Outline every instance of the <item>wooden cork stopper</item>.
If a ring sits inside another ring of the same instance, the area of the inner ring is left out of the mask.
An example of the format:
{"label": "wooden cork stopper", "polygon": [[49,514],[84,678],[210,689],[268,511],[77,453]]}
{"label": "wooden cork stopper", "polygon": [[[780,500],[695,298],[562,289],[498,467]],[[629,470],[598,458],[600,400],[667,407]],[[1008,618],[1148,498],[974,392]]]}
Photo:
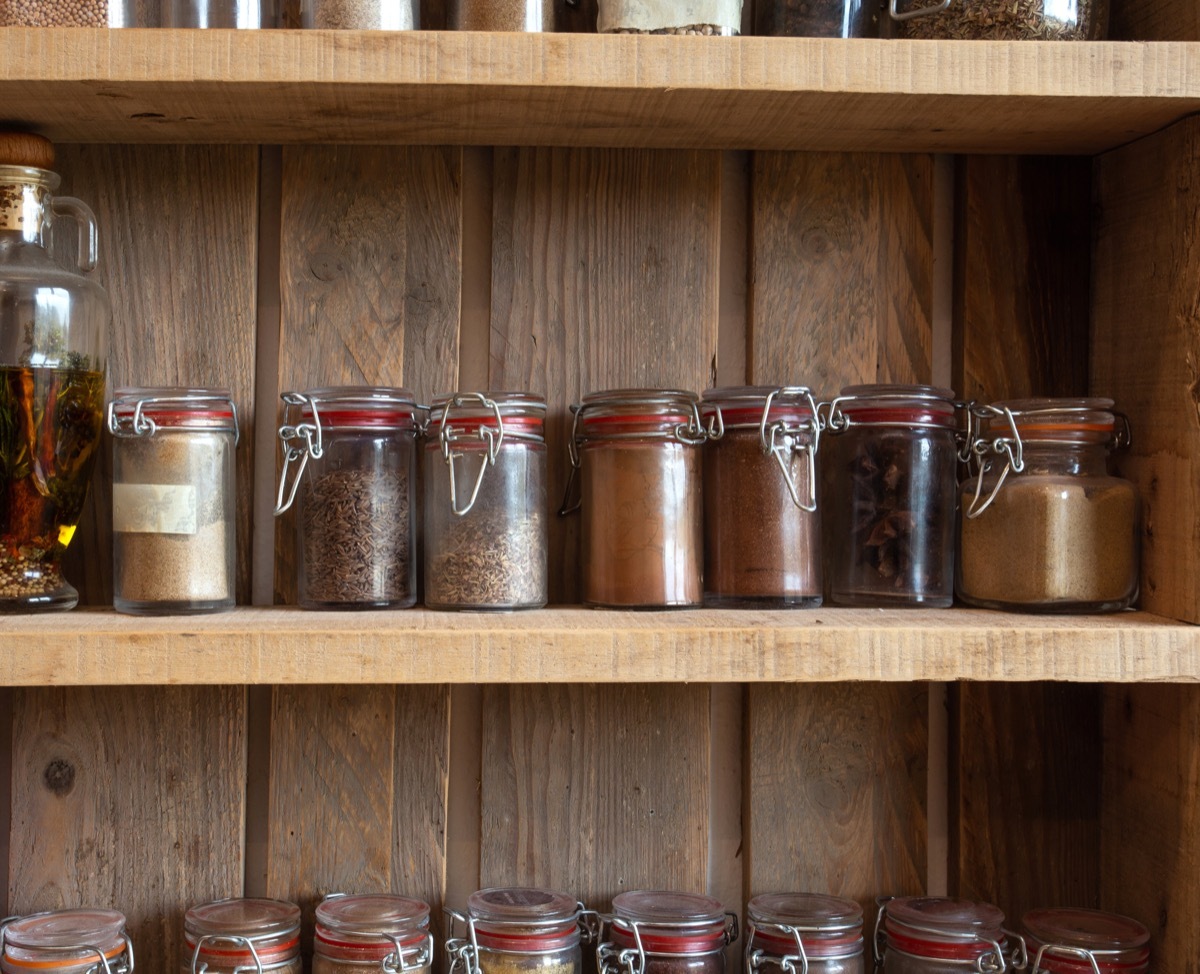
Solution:
{"label": "wooden cork stopper", "polygon": [[42,169],[50,169],[54,166],[55,152],[53,143],[43,137],[30,133],[0,131],[0,164]]}

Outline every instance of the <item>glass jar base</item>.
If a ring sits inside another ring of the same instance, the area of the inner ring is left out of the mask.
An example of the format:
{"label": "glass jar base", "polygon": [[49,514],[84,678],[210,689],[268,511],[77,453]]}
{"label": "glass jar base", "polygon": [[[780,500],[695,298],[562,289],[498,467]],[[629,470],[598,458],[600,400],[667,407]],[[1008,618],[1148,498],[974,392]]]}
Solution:
{"label": "glass jar base", "polygon": [[596,601],[585,599],[582,604],[587,608],[638,611],[651,611],[702,608],[703,602],[648,603],[630,604]]}
{"label": "glass jar base", "polygon": [[72,586],[64,582],[61,586],[52,591],[16,597],[0,598],[0,613],[27,613],[71,610],[77,606],[79,601],[78,591]]}
{"label": "glass jar base", "polygon": [[823,604],[822,594],[789,596],[745,596],[705,593],[704,607],[721,608],[770,609],[768,608],[793,609],[817,608]]}
{"label": "glass jar base", "polygon": [[832,606],[862,608],[950,608],[953,603],[953,596],[948,594],[925,595],[910,593],[893,594],[832,592],[829,601]]}
{"label": "glass jar base", "polygon": [[1009,602],[1000,600],[978,599],[960,593],[959,598],[962,604],[969,607],[1020,613],[1059,615],[1090,614],[1105,614],[1119,612],[1131,608],[1136,600],[1136,593],[1123,599],[1103,601],[1080,601]]}
{"label": "glass jar base", "polygon": [[405,609],[413,607],[416,603],[415,596],[400,600],[384,600],[373,602],[322,602],[300,599],[297,606],[305,609],[331,611],[359,611]]}
{"label": "glass jar base", "polygon": [[546,607],[547,602],[502,605],[472,604],[454,604],[431,601],[427,598],[424,603],[425,608],[436,611],[461,612],[497,613],[514,612],[526,612]]}
{"label": "glass jar base", "polygon": [[232,599],[183,601],[140,601],[123,599],[114,597],[114,607],[116,611],[124,614],[148,616],[159,615],[183,615],[206,614],[228,611],[234,608],[236,602]]}

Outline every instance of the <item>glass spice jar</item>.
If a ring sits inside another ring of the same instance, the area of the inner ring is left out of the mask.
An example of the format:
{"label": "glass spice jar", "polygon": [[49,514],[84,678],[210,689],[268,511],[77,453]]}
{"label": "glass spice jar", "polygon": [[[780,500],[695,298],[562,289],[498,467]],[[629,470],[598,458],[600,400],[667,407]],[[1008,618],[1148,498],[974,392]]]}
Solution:
{"label": "glass spice jar", "polygon": [[422,901],[390,894],[372,894],[358,895],[332,894],[322,900],[315,910],[314,952],[312,966],[314,974],[430,974],[434,949],[433,938],[429,931],[429,906]]}
{"label": "glass spice jar", "polygon": [[830,600],[839,605],[948,607],[953,601],[954,529],[959,452],[956,410],[952,391],[919,385],[860,385],[848,387],[827,407],[824,472],[827,495],[825,531]]}
{"label": "glass spice jar", "polygon": [[408,30],[420,29],[419,0],[301,0],[301,26],[305,28],[326,29]]}
{"label": "glass spice jar", "polygon": [[758,0],[755,6],[755,34],[759,36],[783,36],[839,38],[858,38],[877,37],[879,30],[879,5],[861,0]]}
{"label": "glass spice jar", "polygon": [[613,901],[613,915],[607,918],[608,935],[597,947],[598,974],[725,974],[725,947],[738,937],[736,915],[725,912],[720,902],[708,896],[674,891],[636,890],[618,894]]}
{"label": "glass spice jar", "polygon": [[1103,40],[1108,33],[1109,0],[930,0],[924,3],[907,0],[889,0],[883,29],[888,36],[913,39],[988,40]]}
{"label": "glass spice jar", "polygon": [[437,609],[507,609],[541,607],[547,603],[547,564],[545,399],[518,391],[514,393],[465,393],[439,396],[432,402],[425,446],[424,483],[424,563],[425,605]]}
{"label": "glass spice jar", "polygon": [[466,913],[446,910],[451,925],[446,945],[449,974],[582,974],[582,941],[595,939],[597,917],[573,897],[557,891],[534,888],[513,887],[480,890],[469,896]]}
{"label": "glass spice jar", "polygon": [[190,908],[185,914],[183,954],[181,960],[181,974],[245,974],[249,971],[258,974],[303,974],[299,949],[300,909],[292,903],[263,898],[234,898],[215,901]]}
{"label": "glass spice jar", "polygon": [[827,895],[806,893],[776,893],[756,896],[747,904],[747,929],[745,949],[745,971],[749,974],[771,967],[801,974],[864,974],[863,916],[861,907],[855,901]]}
{"label": "glass spice jar", "polygon": [[277,11],[273,0],[163,0],[162,9],[163,26],[177,28],[238,29],[257,29],[275,26]]}
{"label": "glass spice jar", "polygon": [[201,613],[231,608],[235,602],[236,542],[235,458],[238,428],[235,406],[226,390],[173,388],[121,388],[108,406],[108,427],[113,437],[113,514],[114,605],[118,611],[134,614]]}
{"label": "glass spice jar", "polygon": [[597,31],[603,33],[728,36],[740,34],[742,0],[598,0]]}
{"label": "glass spice jar", "polygon": [[705,438],[695,394],[681,391],[640,389],[591,393],[576,407],[570,447],[573,478],[577,470],[581,481],[583,599],[587,604],[618,607],[694,606],[703,603],[703,532],[701,448]]}
{"label": "glass spice jar", "polygon": [[564,3],[571,0],[449,0],[448,19],[451,29],[463,31],[550,32],[560,29]]}
{"label": "glass spice jar", "polygon": [[1139,922],[1121,915],[1083,908],[1043,908],[1027,912],[1022,920],[1031,974],[1147,974],[1149,965],[1149,930]]}
{"label": "glass spice jar", "polygon": [[311,608],[372,608],[412,606],[416,601],[415,507],[417,407],[411,394],[403,389],[379,387],[336,387],[282,394],[285,405],[284,423],[278,431],[285,452],[275,513],[283,514],[298,497],[297,542],[298,597],[300,605]]}
{"label": "glass spice jar", "polygon": [[702,397],[701,412],[707,435],[704,453],[705,586],[707,602],[719,605],[769,604],[795,606],[819,606],[823,592],[816,468],[819,434],[816,404],[808,388],[751,386],[707,390]]}
{"label": "glass spice jar", "polygon": [[990,608],[1048,612],[1104,612],[1125,609],[1137,599],[1139,570],[1140,504],[1134,485],[1107,472],[1107,453],[1129,444],[1129,427],[1125,417],[1114,413],[1112,399],[1040,399],[1012,400],[973,408],[972,457],[981,468],[961,485],[959,549],[956,592],[965,603]]}
{"label": "glass spice jar", "polygon": [[38,913],[5,921],[0,927],[0,970],[5,974],[133,974],[135,967],[133,946],[126,931],[126,917],[117,911],[85,908]]}
{"label": "glass spice jar", "polygon": [[1009,967],[1006,938],[1002,926],[1005,915],[992,904],[950,898],[913,896],[888,899],[881,905],[877,919],[875,935],[876,962],[884,974],[1003,974]]}

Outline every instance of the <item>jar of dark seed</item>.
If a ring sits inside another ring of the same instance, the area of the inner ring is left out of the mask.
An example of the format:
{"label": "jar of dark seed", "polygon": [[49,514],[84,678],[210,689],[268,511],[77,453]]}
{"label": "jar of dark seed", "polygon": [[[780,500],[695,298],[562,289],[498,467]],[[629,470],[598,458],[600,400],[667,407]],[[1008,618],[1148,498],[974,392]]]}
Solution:
{"label": "jar of dark seed", "polygon": [[285,450],[275,514],[283,514],[296,500],[298,598],[302,606],[313,608],[408,607],[416,601],[415,526],[415,442],[418,429],[417,407],[411,394],[404,389],[372,387],[338,387],[282,394],[286,412],[279,434]]}
{"label": "jar of dark seed", "polygon": [[703,534],[701,448],[705,438],[695,394],[674,390],[621,390],[588,394],[576,409],[571,445],[571,462],[581,482],[583,597],[587,604],[620,607],[666,607],[702,604]]}
{"label": "jar of dark seed", "polygon": [[540,607],[547,603],[547,561],[545,399],[525,393],[462,393],[437,397],[432,403],[424,461],[424,564],[425,604],[436,609],[510,609]]}
{"label": "jar of dark seed", "polygon": [[985,40],[1103,40],[1108,34],[1109,0],[968,0],[888,0],[883,16],[883,30],[886,36],[914,39]]}
{"label": "jar of dark seed", "polygon": [[434,950],[433,938],[429,931],[429,906],[422,901],[390,894],[345,895],[336,893],[326,898],[316,907],[312,974],[429,974]]}
{"label": "jar of dark seed", "polygon": [[597,32],[609,33],[679,35],[733,36],[740,34],[742,0],[598,0]]}
{"label": "jar of dark seed", "polygon": [[1030,974],[1147,974],[1149,963],[1149,932],[1144,925],[1128,917],[1096,910],[1077,908],[1045,908],[1028,911],[1023,919]]}
{"label": "jar of dark seed", "polygon": [[183,954],[181,960],[181,974],[303,974],[299,949],[300,911],[294,904],[272,899],[245,899],[235,898],[216,901],[193,907],[185,913]]}
{"label": "jar of dark seed", "polygon": [[134,968],[134,950],[126,932],[126,917],[119,912],[99,909],[72,909],[36,914],[6,920],[0,940],[0,971],[6,974],[131,974]]}
{"label": "jar of dark seed", "polygon": [[418,0],[301,0],[301,24],[303,28],[332,29],[411,30],[420,28]]}
{"label": "jar of dark seed", "polygon": [[761,36],[786,36],[840,38],[862,38],[879,36],[879,4],[858,0],[760,0],[755,6],[755,34]]}
{"label": "jar of dark seed", "polygon": [[877,920],[875,939],[877,965],[882,968],[881,974],[1003,974],[1010,969],[1009,947],[1002,929],[1004,915],[996,906],[986,903],[939,897],[900,897],[888,900],[881,906]]}
{"label": "jar of dark seed", "polygon": [[450,27],[455,30],[471,31],[536,32],[552,32],[559,29],[565,0],[449,0],[448,15]]}
{"label": "jar of dark seed", "polygon": [[759,386],[710,389],[702,395],[701,412],[707,435],[704,452],[705,582],[706,602],[722,605],[761,604],[816,606],[821,603],[823,591],[816,466],[819,437],[817,407],[807,387],[780,388]]}
{"label": "jar of dark seed", "polygon": [[948,607],[953,601],[956,482],[959,453],[957,413],[952,391],[926,386],[910,385],[864,385],[848,387],[830,404],[825,415],[824,461],[825,533],[830,598],[839,605]]}
{"label": "jar of dark seed", "polygon": [[108,427],[113,437],[113,533],[114,605],[118,611],[136,614],[201,613],[231,608],[235,601],[236,543],[235,459],[238,430],[235,406],[226,390],[174,388],[119,388],[107,410]]}
{"label": "jar of dark seed", "polygon": [[466,913],[447,909],[450,927],[446,948],[449,963],[448,974],[582,974],[582,941],[593,940],[598,919],[572,896],[553,890],[517,887],[484,889],[470,895]]}
{"label": "jar of dark seed", "polygon": [[803,893],[760,894],[747,904],[747,927],[745,953],[745,974],[755,974],[760,971],[804,971],[808,974],[864,974],[863,916],[861,907],[852,900],[827,895]]}
{"label": "jar of dark seed", "polygon": [[634,890],[618,894],[613,901],[613,915],[607,919],[607,937],[603,937],[597,951],[599,974],[725,974],[724,948],[737,938],[736,916],[725,913],[721,904],[709,896],[671,891]]}

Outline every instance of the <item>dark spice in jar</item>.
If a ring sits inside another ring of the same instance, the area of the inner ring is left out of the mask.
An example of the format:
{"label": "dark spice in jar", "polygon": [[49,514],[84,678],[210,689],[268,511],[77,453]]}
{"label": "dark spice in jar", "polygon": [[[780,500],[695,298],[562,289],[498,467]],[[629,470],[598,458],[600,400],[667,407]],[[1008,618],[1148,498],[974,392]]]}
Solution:
{"label": "dark spice in jar", "polygon": [[911,39],[992,40],[1102,40],[1107,32],[1107,0],[1075,0],[1073,6],[1074,16],[1069,18],[1054,16],[1052,7],[1047,0],[952,0],[950,7],[939,13],[916,17],[896,23],[898,35]]}
{"label": "dark spice in jar", "polygon": [[836,38],[852,38],[875,37],[878,32],[879,5],[858,0],[762,0],[755,8],[755,33],[760,36],[782,36]]}
{"label": "dark spice in jar", "polygon": [[490,509],[477,515],[451,519],[439,542],[438,553],[431,559],[425,582],[426,600],[430,605],[453,607],[509,607],[543,605],[546,600],[547,583],[545,522],[541,512],[533,511],[518,521],[509,511]]}

